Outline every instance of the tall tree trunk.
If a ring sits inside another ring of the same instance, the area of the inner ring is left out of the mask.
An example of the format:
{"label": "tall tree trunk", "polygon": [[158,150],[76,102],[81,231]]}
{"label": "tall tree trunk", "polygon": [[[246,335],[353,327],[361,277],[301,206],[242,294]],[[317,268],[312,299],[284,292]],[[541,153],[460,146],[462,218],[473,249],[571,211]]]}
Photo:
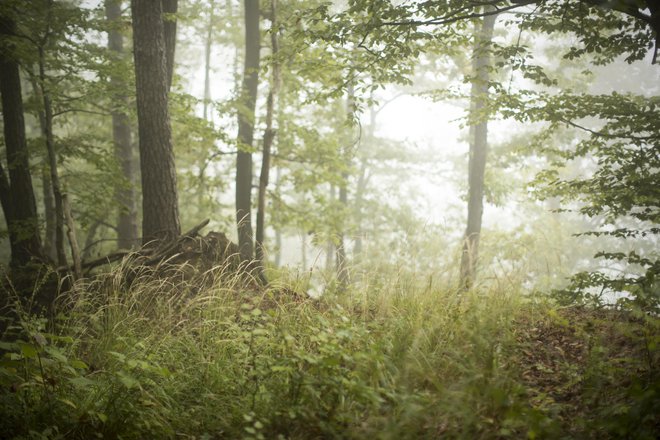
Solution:
{"label": "tall tree trunk", "polygon": [[236,175],[236,214],[240,255],[243,261],[250,261],[254,258],[253,243],[253,233],[251,220],[252,156],[251,150],[253,145],[255,111],[258,81],[258,74],[260,59],[259,0],[245,0],[245,44],[246,48],[243,81],[240,95],[242,108],[238,112],[238,149]]}
{"label": "tall tree trunk", "polygon": [[484,179],[488,145],[488,119],[485,114],[488,98],[488,90],[490,59],[490,48],[496,16],[492,15],[483,18],[480,26],[476,31],[473,61],[473,79],[471,93],[470,117],[472,121],[470,137],[469,170],[468,211],[467,227],[465,233],[460,272],[460,284],[463,289],[468,289],[473,285],[476,275],[478,260],[478,251],[482,220],[483,208]]}
{"label": "tall tree trunk", "polygon": [[174,16],[178,10],[178,0],[162,0],[162,13],[169,16],[163,18],[163,29],[165,48],[165,55],[167,90],[170,90],[172,84],[174,73],[177,26],[177,22]]}
{"label": "tall tree trunk", "polygon": [[[122,249],[129,249],[138,244],[138,226],[135,184],[135,162],[131,136],[131,129],[128,114],[128,97],[121,91],[113,97],[112,128],[115,157],[119,164],[124,182],[115,188],[115,196],[119,209],[117,220],[117,231],[118,247]],[[121,18],[121,0],[106,0],[105,4],[107,20],[113,25],[108,32],[108,49],[114,54],[117,59],[121,59],[125,56],[122,32],[118,28]],[[110,79],[114,91],[125,90],[126,85],[119,75],[112,75]]]}
{"label": "tall tree trunk", "polygon": [[[29,166],[29,156],[26,139],[19,67],[12,54],[5,48],[0,54],[0,92],[1,98],[7,161],[7,172],[0,165],[0,199],[9,231],[11,254],[10,267],[17,268],[24,266],[34,257],[42,258],[41,242],[39,233],[36,203]],[[0,34],[5,36],[14,34],[16,24],[4,17],[0,17]]]}
{"label": "tall tree trunk", "polygon": [[273,128],[273,119],[275,100],[279,90],[280,80],[280,65],[276,58],[278,54],[278,41],[277,34],[278,26],[276,21],[277,11],[277,0],[271,0],[271,9],[270,13],[271,29],[271,39],[272,75],[269,93],[267,98],[266,117],[266,127],[263,141],[262,158],[262,162],[259,185],[257,215],[256,236],[255,242],[256,246],[256,259],[260,272],[261,277],[263,278],[263,272],[265,253],[264,244],[265,230],[266,193],[269,180],[271,148],[277,131]]}
{"label": "tall tree trunk", "polygon": [[178,236],[180,231],[176,177],[170,120],[168,105],[168,83],[161,3],[148,0],[132,0],[134,53],[135,69],[141,178],[143,197],[142,205],[143,215],[143,224],[142,228],[143,244],[155,239]]}

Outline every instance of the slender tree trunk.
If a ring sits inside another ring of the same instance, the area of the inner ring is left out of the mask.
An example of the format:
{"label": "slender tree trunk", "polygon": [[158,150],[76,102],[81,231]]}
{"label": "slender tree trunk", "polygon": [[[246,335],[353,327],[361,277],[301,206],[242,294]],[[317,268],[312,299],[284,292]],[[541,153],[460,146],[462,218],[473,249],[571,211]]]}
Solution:
{"label": "slender tree trunk", "polygon": [[259,184],[257,217],[256,234],[255,245],[256,243],[256,260],[263,279],[263,272],[265,253],[264,245],[265,231],[266,192],[269,181],[270,163],[271,148],[277,131],[273,128],[273,118],[275,102],[279,89],[280,81],[280,66],[276,58],[278,54],[278,43],[277,32],[278,26],[276,21],[277,9],[277,0],[271,0],[271,11],[270,15],[271,29],[272,78],[266,106],[266,127],[263,140],[262,159],[262,163]]}
{"label": "slender tree trunk", "polygon": [[[129,118],[127,113],[128,107],[128,98],[122,91],[113,96],[112,128],[115,157],[119,164],[124,182],[115,188],[115,196],[119,209],[117,220],[117,230],[118,248],[123,249],[129,249],[138,244],[138,226],[135,184],[135,162],[131,136],[131,130]],[[106,0],[105,4],[107,20],[115,26],[108,31],[108,48],[118,60],[125,56],[122,32],[116,27],[121,20],[121,0]],[[125,90],[126,84],[118,75],[112,75],[110,81],[115,91]]]}
{"label": "slender tree trunk", "polygon": [[147,0],[132,0],[134,53],[136,85],[140,163],[143,198],[142,204],[143,216],[142,236],[144,244],[155,239],[169,238],[180,235],[180,229],[176,177],[168,102],[168,80],[166,66],[166,50],[163,26],[161,2]]}
{"label": "slender tree trunk", "polygon": [[[33,258],[42,258],[42,251],[38,225],[38,216],[29,165],[29,156],[26,139],[19,67],[17,61],[6,51],[1,51],[0,56],[0,90],[7,161],[7,172],[0,165],[0,189],[2,193],[0,199],[9,231],[11,254],[10,267],[17,268],[24,266]],[[0,17],[0,35],[13,35],[15,26],[10,20]]]}
{"label": "slender tree trunk", "polygon": [[250,261],[254,258],[253,241],[253,233],[251,220],[252,164],[252,155],[251,150],[253,146],[255,111],[258,82],[258,75],[260,59],[259,8],[259,0],[245,0],[245,45],[246,49],[243,81],[241,91],[241,103],[243,108],[238,111],[238,148],[236,176],[236,214],[240,255],[243,261]]}
{"label": "slender tree trunk", "polygon": [[178,0],[162,0],[162,13],[170,16],[163,18],[163,28],[165,48],[166,72],[167,90],[169,91],[171,87],[174,75],[175,55],[177,24],[176,18],[172,16],[178,12]]}
{"label": "slender tree trunk", "polygon": [[471,117],[472,121],[470,141],[469,168],[468,215],[461,262],[460,281],[462,289],[469,289],[474,283],[476,275],[478,260],[478,251],[482,220],[483,208],[484,180],[488,143],[488,119],[485,114],[488,98],[488,88],[490,61],[490,48],[496,16],[492,15],[483,18],[481,25],[476,32],[473,62],[473,72],[474,78],[471,91]]}

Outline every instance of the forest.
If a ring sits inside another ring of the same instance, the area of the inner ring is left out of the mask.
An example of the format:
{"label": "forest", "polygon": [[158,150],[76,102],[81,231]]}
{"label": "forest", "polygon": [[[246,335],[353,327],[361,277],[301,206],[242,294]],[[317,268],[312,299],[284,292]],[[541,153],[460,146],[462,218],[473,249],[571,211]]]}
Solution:
{"label": "forest", "polygon": [[660,433],[660,2],[643,0],[0,0],[0,439],[657,439]]}

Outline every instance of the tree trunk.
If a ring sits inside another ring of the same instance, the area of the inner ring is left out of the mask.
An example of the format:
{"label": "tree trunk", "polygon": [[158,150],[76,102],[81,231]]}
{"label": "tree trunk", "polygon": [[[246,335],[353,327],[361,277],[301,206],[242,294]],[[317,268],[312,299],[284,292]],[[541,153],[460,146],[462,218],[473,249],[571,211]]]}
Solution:
{"label": "tree trunk", "polygon": [[473,62],[473,73],[474,77],[471,90],[470,120],[471,118],[469,166],[468,216],[461,261],[460,278],[460,284],[463,289],[469,289],[474,283],[477,269],[479,241],[481,229],[483,209],[484,179],[488,145],[487,137],[488,131],[488,118],[485,114],[488,97],[488,88],[490,61],[490,48],[496,16],[492,15],[483,18],[480,29],[476,32]]}
{"label": "tree trunk", "polygon": [[162,0],[162,13],[170,15],[169,17],[163,17],[163,28],[165,48],[166,72],[167,89],[169,93],[171,87],[174,74],[175,54],[177,27],[177,23],[176,19],[173,15],[177,13],[178,9],[178,0]]}
{"label": "tree trunk", "polygon": [[[19,67],[15,58],[6,49],[0,52],[0,89],[7,162],[7,172],[0,165],[0,189],[2,193],[0,199],[8,227],[11,252],[10,267],[17,268],[24,266],[33,258],[42,258],[42,253],[35,197],[29,167],[29,155],[26,139]],[[14,35],[15,23],[0,16],[0,35]]]}
{"label": "tree trunk", "polygon": [[253,243],[253,233],[251,219],[252,161],[252,155],[251,151],[253,142],[256,99],[258,83],[258,74],[260,58],[259,7],[259,0],[245,0],[245,44],[246,48],[243,81],[241,91],[241,108],[238,112],[238,148],[236,178],[236,214],[240,255],[243,261],[250,261],[254,258]]}
{"label": "tree trunk", "polygon": [[143,197],[142,205],[143,215],[143,224],[142,228],[143,244],[155,239],[179,237],[181,231],[179,220],[176,178],[168,102],[168,83],[161,3],[147,0],[132,0],[134,53],[135,69],[141,178]]}
{"label": "tree trunk", "polygon": [[[131,129],[128,114],[128,97],[123,93],[119,93],[113,97],[112,130],[115,157],[119,164],[124,182],[115,188],[115,196],[119,209],[117,220],[117,230],[118,248],[123,249],[130,249],[138,244],[138,226],[135,184],[135,162],[131,136]],[[106,0],[105,4],[107,21],[116,26],[108,31],[108,48],[117,59],[122,59],[124,55],[123,35],[116,25],[121,22],[121,0]],[[126,85],[120,76],[114,75],[110,79],[113,90],[126,90]]]}
{"label": "tree trunk", "polygon": [[257,216],[256,235],[255,243],[256,245],[256,258],[262,279],[265,254],[264,244],[265,234],[265,225],[266,193],[269,180],[271,148],[277,131],[273,128],[273,119],[275,99],[279,90],[280,78],[280,67],[279,62],[275,59],[278,53],[277,25],[276,21],[277,7],[277,0],[271,0],[271,11],[270,15],[271,27],[271,37],[272,75],[269,93],[267,98],[266,117],[266,127],[263,140],[262,163],[259,184]]}

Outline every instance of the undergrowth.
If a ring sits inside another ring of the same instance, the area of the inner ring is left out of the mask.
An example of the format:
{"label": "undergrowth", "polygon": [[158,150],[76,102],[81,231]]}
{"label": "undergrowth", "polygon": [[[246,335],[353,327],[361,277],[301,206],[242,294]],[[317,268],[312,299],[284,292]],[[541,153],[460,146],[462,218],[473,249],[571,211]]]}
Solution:
{"label": "undergrowth", "polygon": [[13,320],[0,345],[3,355],[0,370],[0,437],[28,439],[150,438],[245,439],[383,438],[655,438],[659,426],[658,319],[642,313],[571,308],[557,309],[545,298],[498,290],[466,293],[414,285],[415,281],[373,275],[340,294],[329,291],[319,299],[306,298],[301,282],[279,280],[264,290],[219,268],[192,279],[185,270],[158,277],[155,270],[127,276],[127,270],[120,267],[110,274],[75,284],[73,291],[61,297],[52,317],[35,316],[24,312],[17,300]]}

